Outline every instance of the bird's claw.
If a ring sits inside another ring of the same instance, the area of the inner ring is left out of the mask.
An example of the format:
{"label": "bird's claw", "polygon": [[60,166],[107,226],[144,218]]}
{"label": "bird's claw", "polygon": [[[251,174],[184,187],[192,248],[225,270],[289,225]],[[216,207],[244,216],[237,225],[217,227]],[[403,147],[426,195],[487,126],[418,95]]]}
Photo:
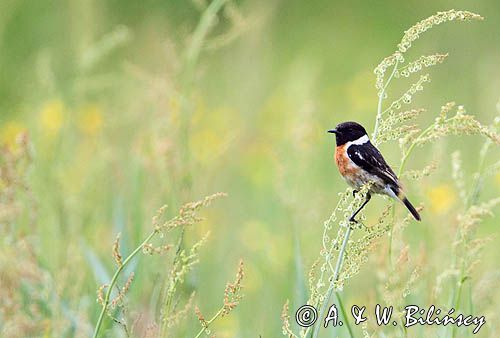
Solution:
{"label": "bird's claw", "polygon": [[355,230],[357,224],[358,226],[359,222],[352,218],[350,218],[349,220],[350,224],[349,222],[349,227],[351,230]]}

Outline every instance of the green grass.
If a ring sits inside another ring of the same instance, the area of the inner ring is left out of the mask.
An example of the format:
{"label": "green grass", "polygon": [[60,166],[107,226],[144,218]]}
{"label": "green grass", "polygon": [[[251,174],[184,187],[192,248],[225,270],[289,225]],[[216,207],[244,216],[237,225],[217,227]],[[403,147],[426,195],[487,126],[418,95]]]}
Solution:
{"label": "green grass", "polygon": [[[89,337],[94,333],[102,308],[96,293],[102,284],[109,284],[116,270],[116,252],[120,252],[123,263],[136,247],[140,249],[116,277],[110,300],[121,293],[133,271],[134,278],[117,306],[102,317],[100,336],[130,337],[196,337],[206,321],[216,337],[278,337],[282,331],[282,305],[289,299],[290,329],[299,332],[294,320],[295,310],[314,294],[325,255],[310,274],[324,241],[335,239],[345,210],[355,207],[333,163],[334,140],[325,132],[343,120],[356,120],[377,133],[380,149],[402,178],[411,202],[423,207],[421,224],[406,220],[405,208],[375,196],[364,211],[365,226],[352,231],[335,287],[342,286],[329,303],[341,301],[348,315],[353,304],[365,305],[371,310],[377,302],[398,306],[417,303],[425,306],[458,307],[462,313],[486,316],[487,324],[477,336],[493,338],[498,330],[498,251],[492,238],[497,234],[498,145],[484,141],[492,133],[471,121],[471,115],[484,126],[498,124],[498,94],[496,88],[500,19],[494,15],[500,11],[498,1],[454,5],[486,16],[484,21],[441,25],[423,34],[405,54],[405,65],[421,56],[440,52],[436,65],[417,74],[394,73],[385,101],[377,97],[375,65],[395,48],[405,29],[420,20],[450,6],[446,1],[371,4],[367,3],[213,1],[208,9],[199,1],[143,2],[47,1],[6,1],[0,12],[0,141],[3,145],[0,160],[0,337]],[[175,219],[182,205],[221,190],[229,196],[198,212],[205,220],[154,235],[150,252],[140,245],[155,228],[151,219],[165,203],[164,220]],[[365,328],[349,323],[354,336],[384,332],[386,336],[471,336],[471,330],[429,327],[379,328],[371,320]],[[228,315],[221,316],[228,284],[233,279],[240,259],[245,261],[240,304]],[[427,72],[431,79],[401,109],[385,110]],[[446,138],[434,127],[446,102],[457,101],[444,118]],[[169,293],[174,266],[190,265]],[[326,265],[323,285],[316,292],[325,293],[329,288],[330,265]],[[323,226],[338,202],[341,211]],[[346,325],[334,332],[340,336],[349,336]],[[335,269],[339,247],[329,256]],[[402,125],[417,125],[421,132],[412,134],[415,127],[397,129]],[[409,121],[399,121],[401,111],[408,111]],[[399,138],[414,134],[400,149]],[[394,63],[386,70],[386,81],[394,68]],[[176,323],[166,329],[165,317]],[[318,337],[328,336],[329,330],[320,330]],[[119,248],[112,245],[120,232]],[[203,245],[195,245],[210,232]]]}

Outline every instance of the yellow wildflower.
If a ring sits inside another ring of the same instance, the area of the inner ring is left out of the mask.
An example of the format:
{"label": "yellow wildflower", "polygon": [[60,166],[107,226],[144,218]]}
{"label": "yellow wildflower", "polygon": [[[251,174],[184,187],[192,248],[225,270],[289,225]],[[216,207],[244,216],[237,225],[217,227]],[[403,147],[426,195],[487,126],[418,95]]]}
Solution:
{"label": "yellow wildflower", "polygon": [[0,144],[2,145],[6,145],[11,148],[15,147],[18,136],[26,131],[26,128],[20,123],[16,121],[11,121],[7,123],[3,126],[3,127],[0,134]]}
{"label": "yellow wildflower", "polygon": [[429,190],[427,194],[430,201],[431,208],[434,213],[444,213],[449,210],[454,203],[456,199],[456,192],[452,189],[450,185],[445,184],[441,184],[436,186]]}
{"label": "yellow wildflower", "polygon": [[230,145],[231,141],[234,137],[238,122],[235,117],[237,114],[229,108],[221,108],[210,111],[203,107],[202,102],[197,105],[201,106],[195,112],[192,119],[192,127],[194,131],[191,136],[191,144],[193,156],[197,161],[204,164],[209,163],[223,154]]}
{"label": "yellow wildflower", "polygon": [[96,105],[88,105],[82,109],[82,112],[79,121],[79,127],[82,132],[88,135],[93,135],[101,130],[103,124],[102,111],[100,107]]}
{"label": "yellow wildflower", "polygon": [[58,133],[63,125],[64,119],[64,104],[61,100],[57,99],[48,102],[44,105],[40,113],[40,122],[43,129],[46,133],[50,135],[54,135]]}

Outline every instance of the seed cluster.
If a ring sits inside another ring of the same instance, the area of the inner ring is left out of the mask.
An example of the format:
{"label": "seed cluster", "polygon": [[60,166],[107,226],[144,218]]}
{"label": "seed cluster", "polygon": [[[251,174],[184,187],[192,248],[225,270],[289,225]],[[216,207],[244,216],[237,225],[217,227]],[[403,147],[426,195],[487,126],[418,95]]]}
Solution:
{"label": "seed cluster", "polygon": [[457,11],[452,9],[448,11],[443,12],[439,12],[434,15],[423,20],[419,22],[406,31],[401,41],[398,45],[398,49],[401,53],[405,53],[412,45],[412,43],[420,37],[420,35],[433,27],[441,24],[445,22],[458,20],[459,21],[481,20],[484,18],[479,15],[468,11]]}

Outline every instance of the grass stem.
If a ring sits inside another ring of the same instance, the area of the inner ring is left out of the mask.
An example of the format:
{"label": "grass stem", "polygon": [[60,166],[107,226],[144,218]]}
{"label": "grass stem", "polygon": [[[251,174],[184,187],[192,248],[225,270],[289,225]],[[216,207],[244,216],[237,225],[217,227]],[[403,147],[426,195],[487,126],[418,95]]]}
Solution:
{"label": "grass stem", "polygon": [[195,338],[199,338],[203,333],[204,332],[208,329],[209,325],[217,319],[223,312],[223,308],[221,308],[210,320],[205,323],[207,325],[201,329],[195,337]]}
{"label": "grass stem", "polygon": [[123,264],[118,267],[113,276],[107,288],[107,290],[102,307],[99,317],[94,330],[93,338],[97,338],[101,329],[105,314],[108,309],[110,301],[111,294],[119,276],[123,270],[136,255],[138,253],[142,250],[143,246],[149,242],[158,232],[159,230],[155,229],[155,230],[151,232],[147,238],[133,251],[127,257],[123,262]]}
{"label": "grass stem", "polygon": [[376,144],[376,140],[378,135],[380,123],[381,122],[383,113],[382,108],[383,101],[386,93],[386,90],[391,81],[396,73],[399,62],[400,61],[396,60],[394,66],[394,67],[382,90],[379,94],[379,98],[377,106],[377,113],[375,123],[374,131],[372,137],[373,143]]}
{"label": "grass stem", "polygon": [[343,240],[341,248],[339,252],[333,277],[330,283],[329,290],[328,288],[327,294],[323,302],[314,331],[313,338],[317,338],[321,325],[322,319],[326,311],[330,299],[334,289],[334,285],[337,280],[339,276],[344,256],[349,238],[352,231],[352,227],[348,226]]}
{"label": "grass stem", "polygon": [[[334,284],[337,280],[339,275],[343,260],[348,240],[352,231],[352,227],[348,227],[343,240],[341,249],[338,256],[336,265],[333,277],[330,283],[329,289],[321,307],[318,319],[320,321],[316,324],[313,335],[313,338],[317,338],[321,326],[320,323],[324,315],[330,299],[334,289]],[[382,105],[387,87],[396,73],[398,64],[398,60],[395,61],[394,67],[381,92],[379,95],[375,125],[372,139],[375,144],[379,130],[380,123],[382,119]],[[349,333],[352,337],[352,329],[348,326]],[[306,333],[307,336],[307,330]]]}
{"label": "grass stem", "polygon": [[[492,142],[488,138],[481,149],[480,156],[478,166],[470,192],[470,194],[466,200],[465,211],[475,204],[479,195],[481,188],[482,175],[481,175],[483,171],[487,153],[489,148]],[[456,311],[460,307],[462,292],[464,283],[468,279],[465,275],[465,263],[466,262],[462,261],[457,288],[454,292],[455,294],[452,306]],[[451,332],[451,337],[454,338],[456,331],[456,327],[452,327]],[[460,229],[458,229],[455,237],[455,241],[457,241],[460,233]],[[454,265],[458,264],[456,263],[456,254],[454,257]],[[470,305],[472,308],[472,301]]]}
{"label": "grass stem", "polygon": [[353,332],[349,322],[348,319],[347,313],[346,312],[342,301],[340,296],[339,292],[335,292],[335,295],[337,299],[342,315],[344,319],[344,322],[351,338],[354,338]]}

